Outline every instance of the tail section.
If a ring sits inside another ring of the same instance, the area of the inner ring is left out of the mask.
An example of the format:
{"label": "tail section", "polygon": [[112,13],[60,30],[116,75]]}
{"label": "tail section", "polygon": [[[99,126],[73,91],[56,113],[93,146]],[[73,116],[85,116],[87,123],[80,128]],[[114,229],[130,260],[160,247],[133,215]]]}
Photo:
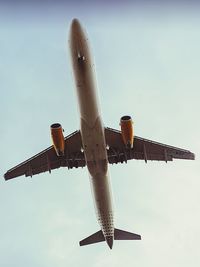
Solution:
{"label": "tail section", "polygon": [[83,246],[92,244],[104,241],[106,241],[111,250],[112,249],[113,243],[113,239],[116,240],[141,240],[141,236],[140,235],[125,231],[118,229],[115,228],[114,231],[114,236],[115,237],[111,236],[104,237],[103,233],[101,230],[95,233],[79,242],[80,246]]}
{"label": "tail section", "polygon": [[115,228],[114,231],[114,239],[117,240],[141,240],[141,236],[140,235],[125,231],[118,229]]}
{"label": "tail section", "polygon": [[105,238],[102,231],[101,230],[88,237],[79,242],[80,246],[89,245],[91,244],[100,242],[105,241]]}

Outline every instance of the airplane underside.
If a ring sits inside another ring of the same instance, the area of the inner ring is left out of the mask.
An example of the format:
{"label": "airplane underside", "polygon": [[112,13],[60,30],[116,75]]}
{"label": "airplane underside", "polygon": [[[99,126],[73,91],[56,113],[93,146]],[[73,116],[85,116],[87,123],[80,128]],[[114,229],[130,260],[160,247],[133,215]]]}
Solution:
{"label": "airplane underside", "polygon": [[150,140],[134,135],[134,131],[132,118],[127,115],[121,117],[120,122],[121,129],[117,130],[106,127],[102,123],[97,94],[97,88],[94,70],[94,64],[91,57],[88,39],[86,34],[78,20],[74,19],[71,24],[69,41],[73,72],[78,102],[80,117],[80,130],[76,131],[68,136],[64,137],[61,124],[57,123],[52,124],[50,128],[53,145],[25,161],[7,171],[4,176],[5,181],[23,175],[32,177],[32,176],[43,172],[47,172],[51,173],[54,169],[64,167],[69,169],[83,167],[87,166],[90,178],[98,221],[101,230],[80,241],[80,246],[82,246],[105,241],[111,249],[115,240],[140,240],[141,236],[137,234],[114,228],[114,216],[112,200],[112,196],[109,173],[109,164],[127,163],[130,160],[142,160],[147,163],[149,161],[162,161],[167,162],[176,159],[184,159],[195,160],[195,155],[188,150],[178,148]]}

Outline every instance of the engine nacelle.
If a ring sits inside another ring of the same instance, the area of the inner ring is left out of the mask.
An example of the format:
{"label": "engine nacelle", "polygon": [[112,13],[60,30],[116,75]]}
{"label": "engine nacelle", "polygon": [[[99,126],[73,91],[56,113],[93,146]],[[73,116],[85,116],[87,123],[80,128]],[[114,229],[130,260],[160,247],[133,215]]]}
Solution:
{"label": "engine nacelle", "polygon": [[55,123],[50,126],[51,131],[51,135],[54,148],[57,155],[58,156],[63,156],[65,151],[65,143],[64,139],[63,130],[61,124],[57,123]]}
{"label": "engine nacelle", "polygon": [[129,116],[123,116],[122,118],[121,116],[120,122],[122,138],[124,143],[127,148],[132,148],[133,146],[134,137],[133,122],[131,117]]}

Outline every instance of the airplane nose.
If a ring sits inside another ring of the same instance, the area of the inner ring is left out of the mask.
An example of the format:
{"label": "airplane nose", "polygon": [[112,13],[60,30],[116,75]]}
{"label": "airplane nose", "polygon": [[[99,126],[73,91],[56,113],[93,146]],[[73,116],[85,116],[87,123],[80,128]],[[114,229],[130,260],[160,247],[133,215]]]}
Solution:
{"label": "airplane nose", "polygon": [[73,42],[75,39],[76,41],[83,35],[83,31],[80,23],[78,19],[76,18],[74,18],[71,23],[70,32],[70,36],[69,40],[71,40]]}
{"label": "airplane nose", "polygon": [[81,26],[79,20],[76,18],[75,17],[72,21],[71,25],[71,29],[72,31],[76,31],[81,28]]}

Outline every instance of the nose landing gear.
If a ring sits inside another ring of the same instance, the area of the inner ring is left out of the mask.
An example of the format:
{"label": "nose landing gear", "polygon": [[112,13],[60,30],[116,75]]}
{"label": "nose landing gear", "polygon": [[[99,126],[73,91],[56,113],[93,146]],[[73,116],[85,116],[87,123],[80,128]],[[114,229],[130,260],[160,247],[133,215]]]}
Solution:
{"label": "nose landing gear", "polygon": [[80,54],[78,54],[78,62],[84,62],[85,60],[85,56],[84,56]]}

